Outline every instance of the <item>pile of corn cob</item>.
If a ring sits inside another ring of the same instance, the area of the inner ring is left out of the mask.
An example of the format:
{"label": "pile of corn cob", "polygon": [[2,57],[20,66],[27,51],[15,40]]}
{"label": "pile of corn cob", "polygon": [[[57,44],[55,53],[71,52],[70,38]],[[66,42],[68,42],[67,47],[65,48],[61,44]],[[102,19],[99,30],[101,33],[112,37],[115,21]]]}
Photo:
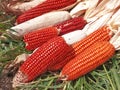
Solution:
{"label": "pile of corn cob", "polygon": [[[58,0],[32,0],[28,2],[24,2],[10,1],[8,5],[6,6],[10,12],[17,14],[16,13],[20,12],[16,20],[15,26],[11,27],[11,29],[7,30],[7,33],[16,39],[21,39],[25,42],[27,50],[34,50],[33,53],[24,58],[24,63],[20,66],[18,71],[13,79],[13,87],[17,87],[22,83],[26,83],[31,81],[35,79],[39,76],[47,71],[54,71],[61,70],[59,77],[62,80],[74,80],[84,75],[93,70],[104,63],[108,60],[114,55],[115,51],[120,49],[120,27],[119,29],[120,21],[119,23],[120,18],[119,14],[120,14],[120,0]],[[15,61],[15,63],[19,63],[20,62]]]}

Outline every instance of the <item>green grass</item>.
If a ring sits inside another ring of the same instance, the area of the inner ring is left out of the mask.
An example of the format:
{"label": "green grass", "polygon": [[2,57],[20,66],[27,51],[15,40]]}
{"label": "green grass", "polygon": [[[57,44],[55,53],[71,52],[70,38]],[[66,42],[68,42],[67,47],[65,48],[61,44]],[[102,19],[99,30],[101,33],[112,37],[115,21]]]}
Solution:
{"label": "green grass", "polygon": [[[38,78],[34,81],[28,84],[23,85],[15,89],[18,90],[120,90],[120,52],[116,52],[116,54],[107,62],[103,65],[99,67],[95,70],[82,77],[79,78],[79,79],[72,81],[70,81],[62,82],[58,80],[59,71],[57,72],[48,72],[44,74]],[[5,34],[5,30],[13,26],[13,21],[14,23],[15,16],[10,15],[6,14],[5,13],[1,11],[0,14],[0,32],[2,32],[6,38],[7,39],[0,38],[0,75],[2,71],[4,66],[10,61],[15,59],[16,56],[23,53],[29,53],[29,52],[25,50],[23,41],[19,40],[15,40],[11,39],[8,35]]]}

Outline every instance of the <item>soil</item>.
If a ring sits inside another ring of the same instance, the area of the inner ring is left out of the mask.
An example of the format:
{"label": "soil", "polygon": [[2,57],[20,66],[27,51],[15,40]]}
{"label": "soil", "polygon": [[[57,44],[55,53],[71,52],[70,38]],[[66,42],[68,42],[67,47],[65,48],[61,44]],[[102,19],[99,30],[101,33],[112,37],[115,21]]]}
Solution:
{"label": "soil", "polygon": [[13,90],[12,85],[12,77],[8,75],[5,75],[3,74],[0,79],[0,90]]}
{"label": "soil", "polygon": [[12,82],[13,78],[15,75],[15,74],[17,71],[20,65],[18,64],[12,66],[11,64],[7,64],[3,70],[1,75],[0,76],[0,90],[14,90],[12,87]]}

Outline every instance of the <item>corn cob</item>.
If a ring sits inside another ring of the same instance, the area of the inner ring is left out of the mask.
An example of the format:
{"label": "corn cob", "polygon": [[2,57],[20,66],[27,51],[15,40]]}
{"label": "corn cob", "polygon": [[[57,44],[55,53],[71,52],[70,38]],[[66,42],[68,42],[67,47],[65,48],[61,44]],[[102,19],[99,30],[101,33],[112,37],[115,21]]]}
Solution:
{"label": "corn cob", "polygon": [[34,7],[38,5],[39,4],[43,3],[43,2],[47,0],[32,0],[28,2],[23,2],[15,1],[17,2],[13,4],[12,2],[9,2],[6,7],[8,10],[8,11],[13,13],[19,15],[23,13],[28,10],[29,10]]}
{"label": "corn cob", "polygon": [[66,57],[62,62],[57,63],[53,66],[50,66],[49,70],[51,71],[55,71],[60,69],[65,65],[72,59],[77,55],[78,55],[84,51],[86,49],[96,42],[99,41],[106,41],[110,40],[112,34],[109,28],[107,27],[109,26],[105,26],[101,28],[92,33],[82,40],[72,45],[72,46],[74,50],[70,52],[69,51],[69,55],[68,53]]}
{"label": "corn cob", "polygon": [[94,44],[88,48],[82,53],[77,56],[64,66],[61,72],[61,75],[60,76],[62,80],[72,80],[76,79],[81,76],[82,76],[91,71],[97,67],[103,64],[104,63],[114,55],[115,51],[115,50],[114,46],[110,43],[106,41],[101,42],[103,41],[99,42],[98,42]]}
{"label": "corn cob", "polygon": [[60,35],[61,35],[65,34],[74,30],[78,30],[79,28],[79,30],[83,29],[83,28],[87,23],[84,19],[83,17],[75,17],[75,18],[68,20],[65,21],[65,22],[58,24],[53,27],[56,27],[59,31],[60,29]]}
{"label": "corn cob", "polygon": [[[67,20],[71,18],[70,14],[66,11],[58,11],[56,12],[51,12],[40,16],[25,22],[20,24],[16,26],[14,26],[10,29],[12,29],[12,32],[11,30],[7,30],[8,33],[15,38],[16,37],[17,38],[24,37],[22,36],[34,30],[41,29],[49,26],[53,26],[54,25],[62,22]],[[46,19],[47,18],[49,19]]]}
{"label": "corn cob", "polygon": [[60,1],[56,0],[48,0],[46,1],[41,4],[40,4],[33,8],[27,11],[23,14],[17,18],[16,22],[18,23],[16,24],[19,24],[26,21],[41,15],[48,12],[60,9],[63,9],[69,6],[70,9],[71,4],[73,7],[73,3],[74,4],[78,1],[76,0],[58,0]]}
{"label": "corn cob", "polygon": [[24,42],[26,43],[26,47],[24,47],[28,50],[33,50],[39,47],[44,43],[50,39],[58,35],[58,33],[56,29],[57,28],[51,27],[46,28],[41,30],[39,30],[26,34],[24,37]]}
{"label": "corn cob", "polygon": [[52,38],[58,35],[64,34],[70,32],[74,30],[81,29],[86,25],[86,21],[81,17],[76,17],[78,18],[75,18],[68,20],[65,21],[52,27],[50,27],[43,29],[37,30],[29,33],[25,35],[24,36],[24,41],[26,44],[26,49],[31,50],[33,50],[40,46],[47,41]]}
{"label": "corn cob", "polygon": [[57,36],[57,37],[51,39],[47,42],[45,43],[40,47],[35,50],[32,55],[27,58],[27,59],[22,65],[19,69],[18,73],[15,76],[13,80],[13,85],[14,87],[20,84],[21,83],[30,81],[34,79],[41,74],[45,72],[48,68],[48,66],[50,66],[56,63],[57,62],[59,62],[63,60],[63,59],[70,50],[71,52],[72,47],[70,46],[68,45],[70,45],[85,37],[84,35],[80,35],[80,33],[83,31],[79,30],[77,31],[75,31],[68,34],[64,35],[64,37]]}
{"label": "corn cob", "polygon": [[66,52],[67,54],[70,48],[65,42],[62,37],[56,37],[58,38],[54,38],[44,44],[40,47],[29,57],[28,58],[22,65],[19,70],[25,75],[27,75],[27,79],[24,79],[26,80],[21,82],[27,82],[32,80],[38,76],[43,73],[47,70],[48,66],[57,61],[54,61],[59,58],[60,59],[64,58],[62,56],[66,55]]}

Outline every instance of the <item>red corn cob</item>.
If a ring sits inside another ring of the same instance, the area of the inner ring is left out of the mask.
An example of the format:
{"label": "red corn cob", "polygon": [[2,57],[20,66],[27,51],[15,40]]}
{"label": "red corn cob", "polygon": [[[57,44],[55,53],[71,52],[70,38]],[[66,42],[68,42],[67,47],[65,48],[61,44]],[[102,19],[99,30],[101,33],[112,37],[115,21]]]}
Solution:
{"label": "red corn cob", "polygon": [[52,38],[58,35],[58,33],[56,29],[57,28],[51,27],[46,28],[41,30],[39,30],[26,34],[24,37],[24,42],[26,43],[26,47],[24,47],[28,50],[33,50],[40,46],[47,41]]}
{"label": "red corn cob", "polygon": [[61,37],[57,36],[59,37],[56,37],[52,39],[45,43],[40,47],[29,57],[28,58],[22,65],[19,69],[19,72],[18,73],[13,80],[14,83],[23,82],[27,82],[32,80],[39,76],[39,75],[43,73],[47,70],[48,66],[53,64],[57,61],[62,60],[65,55],[69,52],[71,48],[70,46],[66,44],[65,40]]}
{"label": "red corn cob", "polygon": [[36,31],[36,30],[25,35],[24,36],[24,41],[26,44],[26,49],[31,50],[33,50],[40,46],[47,41],[52,38],[58,35],[64,34],[70,32],[74,30],[81,29],[85,26],[87,22],[82,18],[84,17],[78,17],[76,18],[72,18],[74,19],[67,20],[62,23],[56,25],[52,27],[44,28],[46,29],[41,29]]}
{"label": "red corn cob", "polygon": [[[74,49],[70,49],[72,50],[66,55],[66,59],[65,57],[61,62],[57,62],[56,64],[52,65],[47,69],[50,71],[56,71],[62,69],[69,61],[75,57],[75,56],[74,52],[75,54]],[[67,59],[68,54],[69,56]],[[71,52],[72,52],[72,53],[71,54]]]}
{"label": "red corn cob", "polygon": [[56,25],[53,27],[57,27],[58,30],[60,30],[60,35],[62,35],[72,31],[75,30],[79,29],[79,30],[83,29],[83,27],[87,24],[86,19],[85,21],[83,17],[75,17],[75,18],[68,20],[67,20],[64,22]]}
{"label": "red corn cob", "polygon": [[81,53],[86,49],[96,42],[99,41],[109,41],[111,37],[110,33],[111,35],[111,33],[110,29],[106,26],[103,27],[97,30],[91,34],[87,36],[87,37],[80,41],[72,45],[72,46],[74,50],[70,52],[68,53],[70,54],[67,54],[66,58],[61,62],[55,64],[55,65],[50,67],[49,70],[54,71],[58,70],[59,69],[60,69],[65,65],[72,59],[77,55]]}
{"label": "red corn cob", "polygon": [[58,0],[60,1],[56,0],[48,0],[46,1],[41,4],[40,4],[33,8],[25,12],[25,13],[18,17],[16,22],[18,23],[16,24],[19,24],[26,21],[41,15],[48,12],[60,9],[66,8],[66,7],[74,4],[78,1],[76,0]]}
{"label": "red corn cob", "polygon": [[102,41],[104,42],[98,42],[94,44],[88,48],[82,53],[77,56],[64,66],[61,72],[61,76],[60,74],[62,80],[73,80],[81,76],[86,74],[87,73],[93,70],[104,63],[114,55],[115,51],[115,49],[113,45],[106,41]]}

